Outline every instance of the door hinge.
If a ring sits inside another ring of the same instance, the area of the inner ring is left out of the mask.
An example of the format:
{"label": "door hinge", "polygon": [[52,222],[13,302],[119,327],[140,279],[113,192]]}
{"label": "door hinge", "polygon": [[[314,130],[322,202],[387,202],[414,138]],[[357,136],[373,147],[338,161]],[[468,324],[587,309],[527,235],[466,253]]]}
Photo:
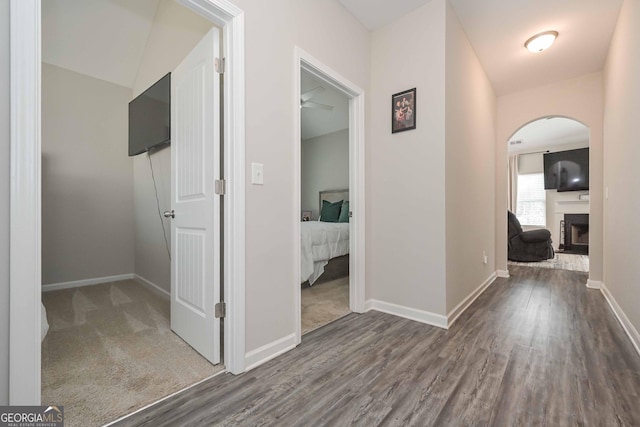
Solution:
{"label": "door hinge", "polygon": [[215,194],[218,195],[225,195],[225,190],[226,184],[225,180],[215,180]]}
{"label": "door hinge", "polygon": [[217,72],[220,74],[224,74],[225,68],[225,59],[224,57],[222,58],[215,58],[214,63],[216,73]]}
{"label": "door hinge", "polygon": [[225,302],[221,301],[221,302],[215,304],[215,310],[214,308],[215,314],[215,318],[225,318],[226,314],[226,306]]}

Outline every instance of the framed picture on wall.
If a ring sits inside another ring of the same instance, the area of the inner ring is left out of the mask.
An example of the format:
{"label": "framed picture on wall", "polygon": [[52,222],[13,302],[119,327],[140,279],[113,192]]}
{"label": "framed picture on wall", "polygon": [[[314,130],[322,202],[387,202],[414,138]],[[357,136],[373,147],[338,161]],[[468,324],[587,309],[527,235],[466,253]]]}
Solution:
{"label": "framed picture on wall", "polygon": [[310,221],[311,219],[312,212],[310,211],[302,211],[302,220],[303,222]]}
{"label": "framed picture on wall", "polygon": [[397,93],[392,95],[392,133],[415,129],[416,129],[416,87],[402,92]]}

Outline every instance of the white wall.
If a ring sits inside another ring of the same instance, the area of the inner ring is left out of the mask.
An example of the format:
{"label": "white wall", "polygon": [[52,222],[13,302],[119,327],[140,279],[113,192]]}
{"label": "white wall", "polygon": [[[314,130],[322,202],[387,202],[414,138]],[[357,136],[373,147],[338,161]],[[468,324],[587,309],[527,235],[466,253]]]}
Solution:
{"label": "white wall", "polygon": [[[368,107],[369,135],[366,146],[367,176],[367,286],[366,299],[373,299],[442,315],[446,315],[445,288],[445,18],[446,0],[433,0],[411,13],[372,33],[371,86]],[[417,87],[416,129],[392,134],[390,111],[391,94]]]}
{"label": "white wall", "polygon": [[603,160],[603,73],[595,73],[516,93],[498,97],[498,121],[496,146],[496,269],[507,271],[507,152],[508,140],[518,129],[537,119],[551,115],[567,117],[579,121],[589,127],[590,159],[590,280],[597,281],[602,280],[603,180],[602,164]]}
{"label": "white wall", "polygon": [[[133,86],[133,97],[137,96],[167,73],[173,70],[211,28],[213,24],[172,0],[161,0],[144,52],[138,73]],[[135,273],[165,290],[170,291],[170,264],[158,211],[148,155],[144,153],[134,157],[135,241]],[[170,184],[171,162],[170,150],[167,146],[153,150],[151,155],[157,186],[161,212],[171,209],[170,194]],[[165,225],[167,241],[170,246],[170,219],[162,219]]]}
{"label": "white wall", "polygon": [[42,70],[42,284],[57,283],[132,273],[134,264],[133,241],[133,161],[127,156],[128,144],[128,102],[131,96],[131,89],[44,63]]}
{"label": "white wall", "polygon": [[604,127],[605,149],[605,185],[608,189],[609,198],[605,200],[604,267],[604,283],[629,319],[636,330],[640,330],[640,266],[637,261],[637,243],[640,238],[640,226],[637,221],[640,216],[640,200],[637,196],[637,190],[640,186],[640,170],[637,162],[640,157],[640,84],[638,78],[640,72],[640,2],[625,0],[623,4],[605,68],[605,86],[606,90]]}
{"label": "white wall", "polygon": [[9,106],[10,100],[9,61],[9,0],[0,1],[0,172],[0,290],[0,405],[8,405],[9,352],[9,218],[10,158],[10,115]]}
{"label": "white wall", "polygon": [[[496,111],[496,95],[452,7],[447,2],[446,19],[446,130],[445,156],[446,168],[445,178],[446,190],[446,306],[448,314],[495,272],[495,165]],[[483,263],[483,251],[488,257],[487,265]]]}
{"label": "white wall", "polygon": [[301,203],[303,211],[312,210],[312,220],[318,219],[319,214],[319,191],[349,189],[349,129],[339,131],[302,141],[301,158]]}

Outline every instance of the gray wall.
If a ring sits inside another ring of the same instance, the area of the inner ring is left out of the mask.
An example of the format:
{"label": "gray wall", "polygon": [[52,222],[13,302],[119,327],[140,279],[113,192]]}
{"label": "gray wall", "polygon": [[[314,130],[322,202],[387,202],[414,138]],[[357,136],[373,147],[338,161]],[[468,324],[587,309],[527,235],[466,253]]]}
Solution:
{"label": "gray wall", "polygon": [[[133,88],[133,97],[138,95],[167,73],[173,70],[211,28],[212,23],[171,0],[161,0],[151,32],[148,39]],[[170,292],[170,262],[165,243],[161,221],[158,215],[153,181],[147,153],[134,157],[135,273],[165,290]],[[169,146],[153,151],[151,157],[153,164],[161,211],[171,210],[170,193],[171,159]],[[163,219],[167,240],[170,245],[170,219]]]}
{"label": "gray wall", "polygon": [[128,103],[131,97],[130,89],[51,65],[42,63],[42,284],[57,283],[132,273],[134,264],[133,181],[133,162],[128,156]]}
{"label": "gray wall", "polygon": [[[496,99],[492,86],[475,54],[453,9],[447,1],[446,20],[446,128],[445,156],[446,168],[446,304],[448,314],[495,272],[495,171]],[[483,264],[483,251],[488,256],[488,264]]]}
{"label": "gray wall", "polygon": [[[367,155],[367,270],[367,299],[373,299],[442,315],[446,315],[445,263],[445,0],[433,0],[372,34],[371,92],[368,97],[369,135],[366,145]],[[417,87],[416,129],[394,134],[390,130],[390,94]],[[411,40],[410,46],[420,46],[420,54],[412,56],[410,63],[406,58],[411,49],[406,40]]]}
{"label": "gray wall", "polygon": [[312,219],[317,219],[319,215],[319,192],[325,190],[349,189],[349,129],[339,131],[302,141],[301,160],[301,206],[303,211],[312,210]]}
{"label": "gray wall", "polygon": [[[446,316],[495,272],[495,166],[496,98],[491,85],[454,12],[446,0],[434,0],[372,34],[372,88],[370,97],[368,153],[367,282],[367,299],[379,300],[434,314]],[[417,88],[417,129],[392,135],[389,128],[389,95],[413,87]],[[407,39],[420,46],[420,55],[413,57],[410,66],[406,61],[406,49],[399,48]],[[483,264],[483,251],[488,255],[488,264]]]}
{"label": "gray wall", "polygon": [[640,329],[640,266],[637,261],[637,242],[640,238],[640,226],[637,221],[640,214],[640,205],[637,195],[637,190],[640,186],[640,171],[637,162],[640,157],[640,128],[638,120],[640,116],[640,54],[640,2],[633,0],[624,0],[606,64],[605,72],[604,159],[604,184],[608,191],[608,198],[604,200],[604,283],[635,329],[636,340]]}
{"label": "gray wall", "polygon": [[9,351],[9,207],[10,161],[9,153],[10,143],[10,115],[9,108],[10,100],[9,77],[9,0],[0,0],[0,7],[0,317],[0,405],[8,405]]}

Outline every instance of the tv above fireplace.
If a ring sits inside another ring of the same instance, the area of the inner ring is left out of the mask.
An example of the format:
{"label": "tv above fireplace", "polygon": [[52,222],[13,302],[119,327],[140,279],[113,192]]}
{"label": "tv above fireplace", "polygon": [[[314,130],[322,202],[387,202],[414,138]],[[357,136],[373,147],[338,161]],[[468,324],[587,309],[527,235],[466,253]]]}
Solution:
{"label": "tv above fireplace", "polygon": [[555,189],[558,191],[580,191],[589,189],[589,148],[578,149],[547,153],[544,154],[544,186],[545,190]]}

